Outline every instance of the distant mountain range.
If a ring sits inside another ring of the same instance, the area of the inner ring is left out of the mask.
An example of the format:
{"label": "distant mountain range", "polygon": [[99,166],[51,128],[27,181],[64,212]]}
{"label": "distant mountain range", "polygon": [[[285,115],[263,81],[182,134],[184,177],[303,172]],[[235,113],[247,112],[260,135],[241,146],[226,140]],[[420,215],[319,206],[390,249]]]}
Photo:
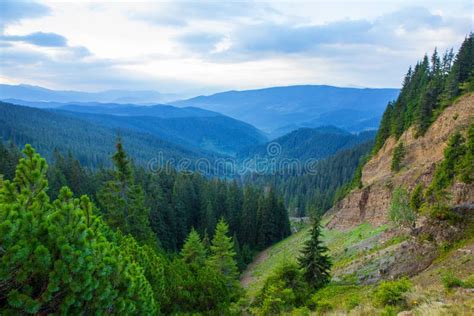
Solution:
{"label": "distant mountain range", "polygon": [[222,92],[208,96],[202,96],[170,103],[179,106],[192,106],[218,112],[251,124],[268,133],[274,138],[301,127],[314,127],[331,125],[355,132],[370,129],[376,129],[388,102],[396,98],[399,93],[399,89],[371,89],[343,88],[321,85],[304,85],[300,86],[277,87],[254,90]]}
{"label": "distant mountain range", "polygon": [[168,102],[180,98],[180,96],[172,94],[165,94],[155,91],[146,90],[140,91],[118,90],[110,90],[98,92],[63,91],[53,90],[31,85],[12,85],[0,84],[0,99],[4,100],[11,99],[19,99],[27,101],[73,102],[103,102],[124,103],[147,104]]}
{"label": "distant mountain range", "polygon": [[13,141],[16,145],[21,147],[27,143],[31,144],[37,151],[47,158],[52,158],[53,150],[58,150],[64,154],[70,152],[84,165],[88,167],[110,166],[111,157],[115,150],[115,144],[118,134],[122,139],[127,151],[136,163],[145,166],[153,159],[160,159],[177,161],[182,158],[186,158],[192,161],[202,158],[212,160],[216,158],[215,154],[202,150],[186,148],[151,135],[128,129],[116,129],[100,125],[86,120],[52,111],[16,105],[0,102],[0,138],[4,141]]}
{"label": "distant mountain range", "polygon": [[[0,84],[0,100],[15,104],[19,104],[42,108],[51,108],[64,107],[64,103],[78,103],[82,106],[93,106],[102,103],[122,104],[128,107],[139,105],[145,105],[164,103],[187,108],[194,108],[192,116],[196,116],[197,108],[220,113],[250,124],[265,132],[272,139],[281,136],[299,128],[306,127],[311,128],[332,125],[354,133],[365,130],[377,129],[383,112],[388,102],[398,97],[399,89],[344,88],[322,85],[308,85],[279,87],[251,90],[223,92],[207,96],[200,96],[185,100],[173,101],[179,99],[177,95],[162,94],[156,91],[136,91],[114,90],[99,92],[57,91],[35,86],[25,85],[10,85]],[[163,113],[162,117],[169,117],[175,109],[167,111],[162,106]],[[129,109],[109,108],[106,110],[121,111],[125,112]],[[148,115],[147,109],[143,114]],[[106,104],[100,106],[106,108]]]}
{"label": "distant mountain range", "polygon": [[[373,138],[374,132],[358,133],[362,131],[376,129],[387,102],[398,95],[397,89],[367,89],[339,88],[327,86],[293,86],[244,91],[232,91],[165,104],[140,105],[129,102],[118,103],[104,100],[131,100],[122,96],[136,97],[141,100],[159,98],[159,93],[147,91],[113,91],[93,93],[70,91],[58,91],[23,85],[18,86],[0,85],[0,99],[4,100],[0,113],[0,136],[5,141],[12,140],[19,145],[29,142],[40,149],[50,152],[57,148],[63,151],[73,151],[86,165],[97,166],[108,161],[116,136],[120,134],[130,146],[130,150],[137,162],[144,163],[158,152],[163,152],[169,157],[195,160],[199,158],[236,157],[240,159],[257,156],[268,157],[269,138],[279,145],[279,158],[304,159],[322,159],[339,151]],[[266,129],[266,134],[257,128]]]}

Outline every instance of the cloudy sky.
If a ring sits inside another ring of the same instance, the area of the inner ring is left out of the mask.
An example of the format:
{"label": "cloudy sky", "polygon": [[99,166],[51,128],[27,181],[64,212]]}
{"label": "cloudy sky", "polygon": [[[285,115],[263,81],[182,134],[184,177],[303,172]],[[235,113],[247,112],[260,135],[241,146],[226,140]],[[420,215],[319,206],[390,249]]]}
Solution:
{"label": "cloudy sky", "polygon": [[15,0],[0,0],[0,83],[38,85],[50,88],[95,91],[107,89],[155,90],[172,93],[207,93],[231,89],[243,89],[296,84],[323,84],[358,87],[398,87],[408,66],[436,47],[441,50],[452,47],[456,49],[465,36],[473,29],[473,0],[428,1],[381,0],[375,1],[246,1],[242,2],[218,1],[129,2],[109,1],[54,1],[30,2]]}

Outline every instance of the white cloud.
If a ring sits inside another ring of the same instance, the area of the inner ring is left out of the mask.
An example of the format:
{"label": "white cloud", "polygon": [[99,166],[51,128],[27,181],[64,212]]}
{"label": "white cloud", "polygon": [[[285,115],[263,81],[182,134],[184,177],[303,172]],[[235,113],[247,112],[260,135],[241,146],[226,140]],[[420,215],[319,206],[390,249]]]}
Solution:
{"label": "white cloud", "polygon": [[[3,25],[3,42],[0,37],[0,82],[22,82],[55,88],[93,90],[118,88],[139,89],[153,89],[174,93],[183,91],[204,92],[227,89],[242,89],[278,85],[305,84],[323,84],[359,86],[398,86],[409,65],[437,46],[441,50],[459,44],[472,27],[472,3],[468,0],[448,3],[440,1],[417,1],[417,7],[412,7],[412,2],[401,0],[397,1],[334,1],[265,3],[261,2],[196,2],[115,2],[103,1],[99,3],[79,2],[46,2],[42,4],[29,3],[30,7],[42,8],[41,14],[27,14],[14,7],[10,9],[9,17]],[[49,45],[38,46],[26,36],[36,34],[51,34]]]}

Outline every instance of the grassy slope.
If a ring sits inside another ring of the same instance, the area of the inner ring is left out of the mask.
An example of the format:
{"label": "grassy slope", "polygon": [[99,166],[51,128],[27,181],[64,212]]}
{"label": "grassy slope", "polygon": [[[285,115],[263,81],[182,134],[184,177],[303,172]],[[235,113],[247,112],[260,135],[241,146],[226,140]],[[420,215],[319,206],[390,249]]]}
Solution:
{"label": "grassy slope", "polygon": [[[274,245],[266,250],[266,259],[250,267],[251,271],[249,271],[253,278],[249,283],[247,289],[248,296],[253,298],[261,288],[266,278],[282,263],[296,261],[303,244],[308,237],[310,228],[306,227],[282,241]],[[323,234],[326,244],[330,250],[335,266],[343,266],[353,257],[359,253],[359,249],[351,249],[351,247],[380,234],[388,228],[385,226],[375,228],[368,224],[363,224],[351,230],[346,231],[328,230],[324,229]],[[325,219],[323,223],[329,219]]]}
{"label": "grassy slope", "polygon": [[[353,315],[378,315],[383,311],[379,308],[373,306],[372,295],[376,285],[357,285],[357,279],[347,275],[347,266],[352,266],[363,255],[379,253],[380,250],[389,249],[396,244],[405,241],[403,236],[392,236],[387,226],[373,227],[368,224],[361,224],[353,229],[346,231],[324,230],[324,239],[331,253],[334,265],[333,273],[335,281],[317,294],[334,314],[349,312]],[[469,227],[464,240],[448,247],[434,263],[426,270],[411,279],[414,285],[413,291],[408,295],[409,304],[406,308],[415,311],[415,315],[467,315],[474,310],[474,292],[460,288],[445,290],[442,281],[442,275],[447,272],[452,272],[455,276],[464,280],[474,274],[474,227]],[[248,273],[252,278],[248,283],[246,289],[248,297],[252,299],[263,285],[266,278],[281,264],[287,261],[295,261],[304,242],[309,237],[309,228],[307,227],[266,250],[265,259],[253,265]],[[366,269],[366,262],[356,265],[357,272]]]}

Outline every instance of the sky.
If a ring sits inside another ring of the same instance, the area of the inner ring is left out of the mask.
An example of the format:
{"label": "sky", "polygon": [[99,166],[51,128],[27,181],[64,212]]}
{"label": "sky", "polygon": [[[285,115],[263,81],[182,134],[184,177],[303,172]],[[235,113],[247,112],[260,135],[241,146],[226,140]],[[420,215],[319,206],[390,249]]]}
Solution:
{"label": "sky", "polygon": [[206,94],[227,90],[238,90],[301,84],[322,84],[353,87],[399,87],[408,68],[436,47],[440,52],[452,47],[456,50],[466,35],[474,29],[474,5],[472,0],[430,1],[383,0],[373,1],[171,1],[130,2],[118,1],[42,1],[0,0],[0,83],[37,85],[53,89],[96,91],[112,89],[143,90],[154,90],[166,93]]}

